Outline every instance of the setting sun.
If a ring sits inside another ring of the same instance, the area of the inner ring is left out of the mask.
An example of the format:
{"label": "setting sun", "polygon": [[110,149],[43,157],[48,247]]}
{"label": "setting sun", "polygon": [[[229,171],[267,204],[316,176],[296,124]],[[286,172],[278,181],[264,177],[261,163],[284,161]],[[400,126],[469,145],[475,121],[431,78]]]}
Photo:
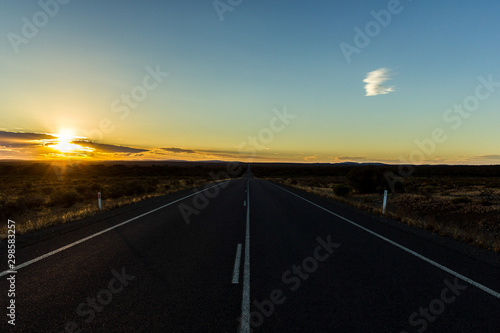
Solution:
{"label": "setting sun", "polygon": [[58,138],[54,142],[54,144],[50,145],[51,148],[56,150],[64,154],[73,154],[81,152],[91,152],[94,150],[93,148],[85,147],[75,143],[75,140],[82,138],[76,136],[70,131],[64,131],[59,134],[53,134]]}

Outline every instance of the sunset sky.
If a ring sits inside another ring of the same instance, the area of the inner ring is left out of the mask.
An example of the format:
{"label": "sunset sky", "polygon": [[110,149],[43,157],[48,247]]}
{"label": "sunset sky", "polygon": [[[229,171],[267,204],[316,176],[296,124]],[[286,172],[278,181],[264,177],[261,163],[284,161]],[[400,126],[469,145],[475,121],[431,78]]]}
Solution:
{"label": "sunset sky", "polygon": [[8,0],[0,2],[0,68],[0,159],[137,159],[238,160],[312,162],[346,162],[500,164],[500,2],[483,0],[473,1],[399,1],[313,1],[200,1],[59,0],[23,1]]}

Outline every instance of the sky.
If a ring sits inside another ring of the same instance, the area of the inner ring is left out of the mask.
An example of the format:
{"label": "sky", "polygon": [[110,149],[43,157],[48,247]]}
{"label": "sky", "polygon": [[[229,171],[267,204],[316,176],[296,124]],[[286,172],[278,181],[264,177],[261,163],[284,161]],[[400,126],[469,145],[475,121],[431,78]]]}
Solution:
{"label": "sky", "polygon": [[188,1],[72,0],[0,1],[0,159],[22,159],[147,160],[151,159],[264,161],[271,162],[367,162],[427,164],[500,164],[500,42],[500,3],[496,1],[401,0],[375,1],[300,1],[196,0]]}

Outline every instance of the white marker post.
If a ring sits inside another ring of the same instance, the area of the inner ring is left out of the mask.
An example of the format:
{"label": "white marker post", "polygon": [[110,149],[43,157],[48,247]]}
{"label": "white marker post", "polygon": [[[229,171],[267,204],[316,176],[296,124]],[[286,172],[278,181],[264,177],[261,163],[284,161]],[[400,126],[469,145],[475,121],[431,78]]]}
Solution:
{"label": "white marker post", "polygon": [[99,210],[102,210],[101,199],[101,192],[98,192],[98,206]]}
{"label": "white marker post", "polygon": [[387,200],[387,190],[385,190],[384,193],[383,206],[382,210],[382,214],[385,215]]}

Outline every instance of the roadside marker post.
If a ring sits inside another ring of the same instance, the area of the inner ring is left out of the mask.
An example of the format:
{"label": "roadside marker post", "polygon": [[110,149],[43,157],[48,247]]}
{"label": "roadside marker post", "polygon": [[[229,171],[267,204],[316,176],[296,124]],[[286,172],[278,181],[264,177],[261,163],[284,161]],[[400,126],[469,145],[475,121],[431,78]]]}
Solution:
{"label": "roadside marker post", "polygon": [[99,210],[102,210],[101,199],[101,192],[98,192],[98,206]]}
{"label": "roadside marker post", "polygon": [[387,190],[385,190],[384,193],[383,203],[382,214],[385,215],[387,200]]}

